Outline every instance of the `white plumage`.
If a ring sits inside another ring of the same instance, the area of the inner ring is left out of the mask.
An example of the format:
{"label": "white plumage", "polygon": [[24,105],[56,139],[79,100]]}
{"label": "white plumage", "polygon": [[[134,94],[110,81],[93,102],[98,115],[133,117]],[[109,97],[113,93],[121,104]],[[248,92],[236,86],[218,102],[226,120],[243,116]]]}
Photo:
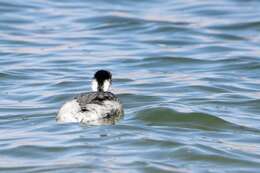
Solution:
{"label": "white plumage", "polygon": [[[79,104],[76,99],[73,99],[73,100],[66,102],[61,108],[58,113],[57,117],[57,121],[60,122],[77,122],[91,124],[97,124],[105,118],[111,113],[111,110],[122,110],[122,106],[119,102],[113,101],[103,101],[105,102],[101,105],[95,104],[88,104],[85,108],[89,111],[81,111],[81,108]],[[117,112],[121,114],[123,113],[121,112]]]}

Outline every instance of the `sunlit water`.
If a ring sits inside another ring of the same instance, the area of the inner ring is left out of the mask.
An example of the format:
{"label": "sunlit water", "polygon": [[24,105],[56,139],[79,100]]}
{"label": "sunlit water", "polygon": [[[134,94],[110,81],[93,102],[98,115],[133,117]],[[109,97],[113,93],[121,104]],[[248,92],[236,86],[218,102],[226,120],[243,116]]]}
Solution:
{"label": "sunlit water", "polygon": [[[132,172],[136,173],[181,172],[187,173],[216,172],[259,172],[260,168],[260,14],[260,1],[226,0],[213,1],[209,0],[143,1],[131,0],[91,1],[69,0],[62,1],[48,0],[0,0],[0,7],[0,172],[21,172],[28,173],[51,172]],[[75,124],[59,124],[54,120],[59,107],[67,100],[80,93],[90,90],[90,81],[95,70],[104,68],[111,71],[114,77],[113,90],[124,103],[125,115],[116,125],[90,126]]]}

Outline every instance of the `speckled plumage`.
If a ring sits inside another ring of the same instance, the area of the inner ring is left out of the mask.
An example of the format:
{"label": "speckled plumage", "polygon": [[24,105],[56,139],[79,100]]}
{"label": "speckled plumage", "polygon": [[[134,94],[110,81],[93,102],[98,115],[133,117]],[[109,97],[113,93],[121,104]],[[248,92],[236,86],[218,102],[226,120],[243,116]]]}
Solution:
{"label": "speckled plumage", "polygon": [[70,101],[65,103],[63,107],[60,110],[57,117],[57,121],[60,122],[77,122],[91,124],[98,124],[101,120],[106,119],[110,119],[119,118],[123,113],[122,105],[119,100],[113,93],[109,92],[91,92],[89,93],[85,93],[81,94]]}
{"label": "speckled plumage", "polygon": [[119,102],[119,100],[113,93],[109,92],[87,92],[89,93],[85,93],[78,95],[80,96],[75,97],[75,98],[79,104],[82,110],[84,110],[85,109],[87,104],[91,104],[92,103],[97,104],[101,104],[99,105],[103,104],[104,100],[107,100]]}

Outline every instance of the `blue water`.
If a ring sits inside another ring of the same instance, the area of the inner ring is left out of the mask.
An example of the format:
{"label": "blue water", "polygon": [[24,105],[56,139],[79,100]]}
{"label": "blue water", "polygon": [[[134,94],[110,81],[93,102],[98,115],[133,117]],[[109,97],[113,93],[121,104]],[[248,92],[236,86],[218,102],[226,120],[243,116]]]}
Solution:
{"label": "blue water", "polygon": [[[181,0],[172,1],[146,0],[141,1],[133,0],[98,0],[94,1],[70,0],[59,1],[51,0],[29,0],[25,1],[13,0],[0,0],[0,141],[0,172],[9,173],[13,172],[28,173],[53,172],[57,173],[72,172],[105,172],[156,173],[160,172],[205,173],[226,172],[230,173],[259,172],[260,168],[260,35],[260,0],[222,0],[217,1]],[[125,115],[116,125],[90,126],[77,124],[58,124],[55,119],[58,110],[63,103],[79,93],[90,91],[90,82],[94,72],[99,69],[107,69],[113,73],[113,92],[118,95],[124,105]]]}

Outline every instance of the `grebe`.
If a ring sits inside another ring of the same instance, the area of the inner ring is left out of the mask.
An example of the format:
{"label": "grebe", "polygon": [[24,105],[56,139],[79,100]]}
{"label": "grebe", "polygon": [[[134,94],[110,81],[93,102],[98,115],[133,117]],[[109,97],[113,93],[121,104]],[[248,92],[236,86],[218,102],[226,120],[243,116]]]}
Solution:
{"label": "grebe", "polygon": [[56,118],[57,122],[77,122],[96,125],[103,124],[114,124],[123,114],[123,107],[119,99],[113,93],[108,91],[111,85],[112,79],[112,74],[108,71],[104,70],[100,70],[95,73],[92,82],[92,92],[84,93],[77,96],[74,99],[67,102],[61,107]]}

